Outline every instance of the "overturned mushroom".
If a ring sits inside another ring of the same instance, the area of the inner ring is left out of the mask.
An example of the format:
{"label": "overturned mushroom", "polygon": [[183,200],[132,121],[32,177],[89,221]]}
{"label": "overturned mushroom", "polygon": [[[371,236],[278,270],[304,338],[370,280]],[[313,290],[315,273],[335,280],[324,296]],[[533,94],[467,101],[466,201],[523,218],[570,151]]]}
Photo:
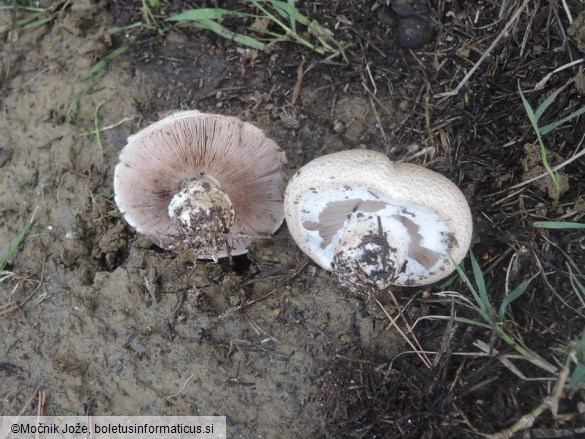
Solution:
{"label": "overturned mushroom", "polygon": [[246,253],[249,245],[254,238],[272,235],[283,222],[282,178],[281,167],[286,161],[284,152],[257,127],[233,117],[201,113],[197,111],[187,111],[174,114],[129,137],[128,143],[121,152],[114,176],[115,200],[126,221],[139,232],[148,236],[162,247],[179,251],[188,248],[194,248],[200,259],[213,259]]}
{"label": "overturned mushroom", "polygon": [[441,175],[416,165],[393,163],[383,154],[365,150],[352,150],[332,154],[317,158],[300,169],[291,179],[285,193],[285,216],[291,235],[303,251],[320,266],[335,273],[343,284],[357,292],[386,288],[391,285],[414,286],[430,284],[449,275],[466,254],[470,245],[472,230],[471,212],[464,196],[453,183]]}

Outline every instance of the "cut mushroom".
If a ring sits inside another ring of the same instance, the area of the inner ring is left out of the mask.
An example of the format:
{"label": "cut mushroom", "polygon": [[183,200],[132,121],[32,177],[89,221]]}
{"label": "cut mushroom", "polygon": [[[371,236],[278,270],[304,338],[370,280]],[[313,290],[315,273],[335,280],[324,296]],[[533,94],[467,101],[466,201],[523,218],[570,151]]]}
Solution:
{"label": "cut mushroom", "polygon": [[115,200],[126,221],[140,233],[147,235],[161,247],[178,251],[193,247],[201,259],[213,259],[246,253],[249,245],[254,239],[271,235],[279,228],[283,220],[282,178],[281,169],[286,160],[284,152],[257,127],[233,117],[201,113],[197,111],[187,111],[174,114],[129,137],[128,143],[122,151],[114,175]]}
{"label": "cut mushroom", "polygon": [[352,150],[332,154],[317,158],[300,169],[291,179],[285,193],[285,216],[291,235],[302,250],[320,266],[335,273],[343,284],[357,293],[386,288],[391,285],[410,286],[426,285],[438,281],[453,272],[456,264],[464,258],[470,246],[472,231],[472,217],[467,201],[457,186],[441,175],[417,165],[393,163],[383,154],[365,150]]}

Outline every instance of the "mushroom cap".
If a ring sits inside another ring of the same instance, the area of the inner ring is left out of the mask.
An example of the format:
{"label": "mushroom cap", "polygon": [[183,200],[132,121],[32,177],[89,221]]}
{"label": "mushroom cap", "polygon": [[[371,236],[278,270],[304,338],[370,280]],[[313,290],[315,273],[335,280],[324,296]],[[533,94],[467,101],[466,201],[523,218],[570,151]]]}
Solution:
{"label": "mushroom cap", "polygon": [[401,237],[397,239],[398,252],[407,251],[411,257],[408,264],[398,268],[390,284],[395,285],[413,286],[430,284],[447,276],[456,268],[453,262],[458,263],[465,257],[470,245],[472,234],[472,217],[467,201],[455,184],[442,175],[417,165],[391,162],[384,154],[366,150],[350,150],[319,157],[297,171],[288,184],[285,194],[285,218],[292,237],[302,250],[322,268],[335,271],[334,252],[340,240],[341,228],[356,226],[356,217],[369,214],[371,218],[384,214],[386,218],[378,223],[383,232],[402,231],[407,235],[406,241]]}
{"label": "mushroom cap", "polygon": [[[126,221],[139,232],[146,235],[163,248],[169,247],[172,243],[170,237],[178,235],[178,230],[168,213],[169,205],[174,195],[181,191],[188,182],[202,178],[217,182],[220,188],[229,198],[235,212],[235,218],[227,240],[232,255],[247,253],[248,245],[256,238],[273,234],[283,222],[282,176],[281,169],[286,160],[285,153],[258,128],[234,117],[201,113],[197,111],[186,111],[173,114],[129,137],[128,142],[121,152],[114,173],[115,200]],[[199,257],[203,259],[228,256],[227,248],[222,248],[219,252],[203,249]]]}

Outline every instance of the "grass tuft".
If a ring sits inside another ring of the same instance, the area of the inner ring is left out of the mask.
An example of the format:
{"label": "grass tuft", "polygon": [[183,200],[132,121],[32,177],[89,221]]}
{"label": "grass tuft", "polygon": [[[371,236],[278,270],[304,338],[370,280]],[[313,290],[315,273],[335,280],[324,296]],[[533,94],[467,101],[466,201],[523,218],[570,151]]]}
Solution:
{"label": "grass tuft", "polygon": [[[165,20],[180,23],[190,24],[195,27],[211,31],[224,38],[254,49],[265,51],[280,42],[291,42],[302,45],[321,55],[327,56],[328,60],[340,56],[347,63],[343,45],[335,39],[332,32],[301,13],[292,0],[285,1],[277,0],[248,0],[249,4],[258,10],[258,14],[247,13],[220,8],[201,8],[189,10],[169,17]],[[254,18],[254,22],[247,29],[268,41],[266,42],[247,34],[236,33],[224,26],[221,21],[227,18]],[[298,31],[297,24],[304,26],[308,35],[306,38]],[[274,27],[278,30],[270,30]]]}
{"label": "grass tuft", "polygon": [[[167,17],[164,21],[179,24],[187,24],[200,29],[208,30],[230,41],[261,51],[266,51],[279,42],[291,42],[302,45],[321,55],[327,56],[325,61],[329,62],[340,55],[347,65],[347,60],[343,45],[335,39],[332,32],[301,13],[292,0],[246,0],[250,9],[255,8],[261,13],[244,12],[221,8],[198,8],[189,10]],[[84,83],[84,88],[71,102],[66,113],[66,121],[71,122],[79,106],[81,99],[101,80],[109,63],[126,52],[131,46],[134,40],[131,36],[126,44],[113,50],[92,66],[78,81]],[[169,30],[156,21],[154,9],[162,7],[160,0],[142,0],[142,21],[123,27],[113,27],[106,30],[105,34],[110,35],[137,29],[154,29],[162,34]],[[248,29],[251,33],[259,35],[267,41],[262,41],[251,34],[236,33],[225,26],[221,22],[227,19],[255,19]],[[306,26],[307,39],[299,32],[297,24]],[[278,31],[269,30],[276,27]]]}
{"label": "grass tuft", "polygon": [[535,276],[521,283],[501,302],[497,315],[491,301],[486,288],[484,276],[482,270],[472,252],[470,254],[475,283],[475,286],[460,266],[456,265],[457,272],[468,287],[476,303],[466,300],[466,303],[482,317],[483,321],[454,317],[454,320],[481,327],[488,327],[506,343],[519,353],[524,359],[553,374],[557,372],[557,368],[541,357],[526,347],[518,340],[506,330],[505,320],[506,312],[510,304],[522,296]]}
{"label": "grass tuft", "polygon": [[541,158],[544,167],[555,185],[556,191],[556,200],[558,200],[560,193],[560,183],[558,175],[555,170],[550,167],[544,142],[543,137],[558,128],[562,125],[580,116],[585,113],[585,106],[573,112],[567,116],[553,122],[543,127],[539,127],[539,121],[545,112],[556,99],[566,86],[561,87],[553,92],[535,109],[530,105],[521,89],[518,83],[519,93],[525,110],[536,135],[539,146]]}
{"label": "grass tuft", "polygon": [[16,252],[28,234],[33,224],[35,219],[35,215],[38,209],[38,206],[34,211],[30,220],[26,224],[9,248],[6,254],[0,261],[0,272],[4,271],[5,269],[12,260]]}
{"label": "grass tuft", "polygon": [[[12,22],[8,25],[4,26],[0,26],[0,33],[7,32],[13,32],[18,29],[27,30],[33,30],[41,27],[53,21],[57,13],[55,6],[49,9],[36,6],[25,5],[21,4],[15,0],[13,0],[11,5],[0,6],[0,11],[7,10],[12,11]],[[17,10],[25,13],[24,17],[17,19],[16,16]]]}

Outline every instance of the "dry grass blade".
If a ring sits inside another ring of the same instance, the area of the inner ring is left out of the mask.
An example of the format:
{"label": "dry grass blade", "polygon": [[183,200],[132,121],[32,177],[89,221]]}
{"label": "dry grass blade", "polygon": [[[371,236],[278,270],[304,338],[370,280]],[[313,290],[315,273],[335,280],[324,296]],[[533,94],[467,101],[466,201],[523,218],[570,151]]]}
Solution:
{"label": "dry grass blade", "polygon": [[517,432],[531,428],[538,417],[547,410],[550,410],[553,416],[557,417],[559,399],[563,396],[564,390],[570,371],[567,361],[557,378],[555,385],[551,394],[543,399],[542,403],[529,413],[524,415],[510,427],[497,433],[487,436],[491,439],[509,439]]}
{"label": "dry grass blade", "polygon": [[[392,318],[391,316],[381,303],[376,299],[376,302],[382,310],[389,320],[391,325],[395,327],[400,334],[417,354],[423,363],[430,369],[432,365],[430,361],[426,355],[426,351],[422,349],[417,339],[415,337],[415,342],[411,341],[410,339],[402,330],[396,323],[396,321],[400,316],[404,317],[400,311],[396,318]],[[412,332],[410,328],[408,332]],[[417,345],[416,347],[414,343]]]}
{"label": "dry grass blade", "polygon": [[[513,373],[521,379],[525,381],[551,381],[555,378],[546,377],[542,378],[530,378],[525,376],[510,360],[511,358],[520,359],[526,359],[526,356],[513,355],[515,356],[507,355],[498,356],[498,360],[507,368]],[[480,340],[473,341],[473,345],[477,347],[485,353],[493,355],[497,355],[500,353],[492,347],[491,347],[486,343]],[[538,363],[538,359],[535,359],[536,363]]]}
{"label": "dry grass blade", "polygon": [[3,317],[12,313],[20,309],[20,307],[18,303],[14,302],[10,302],[8,303],[0,306],[0,317]]}
{"label": "dry grass blade", "polygon": [[564,65],[554,70],[546,75],[540,82],[536,84],[533,90],[539,90],[543,88],[553,75],[562,71],[568,68],[570,68],[585,61],[585,58],[580,58]]}
{"label": "dry grass blade", "polygon": [[[12,279],[16,281],[16,283],[12,289],[8,303],[0,306],[0,317],[6,316],[22,308],[37,292],[43,284],[45,265],[45,263],[43,263],[40,280],[18,275],[14,273],[6,271],[0,272],[0,283]],[[32,283],[37,285],[27,297],[20,301],[12,299],[18,289],[25,283]]]}

